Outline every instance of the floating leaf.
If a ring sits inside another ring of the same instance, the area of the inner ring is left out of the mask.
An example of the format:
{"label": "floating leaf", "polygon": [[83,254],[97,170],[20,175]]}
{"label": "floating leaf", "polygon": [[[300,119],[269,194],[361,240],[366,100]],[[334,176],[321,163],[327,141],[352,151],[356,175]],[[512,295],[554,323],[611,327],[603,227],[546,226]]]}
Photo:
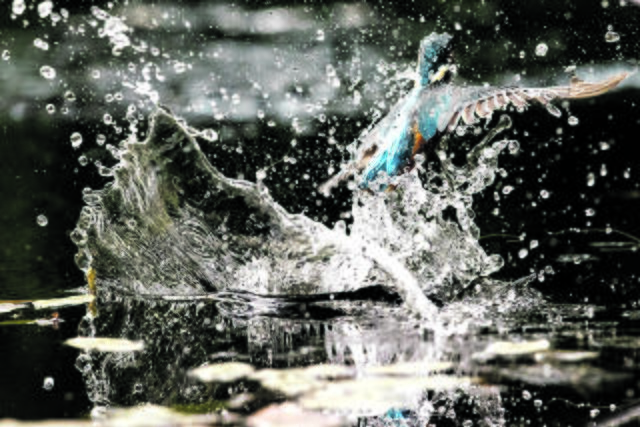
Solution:
{"label": "floating leaf", "polygon": [[31,302],[36,310],[58,308],[68,306],[72,306],[84,304],[92,302],[94,299],[94,295],[84,294],[82,295],[77,295],[64,298],[58,298],[46,300],[40,300]]}
{"label": "floating leaf", "polygon": [[473,359],[480,361],[486,361],[502,357],[514,357],[532,355],[539,352],[548,350],[550,346],[549,340],[541,339],[542,340],[517,342],[510,342],[500,341],[489,344],[483,352],[474,354]]}
{"label": "floating leaf", "polygon": [[262,385],[270,389],[279,391],[290,397],[296,396],[314,389],[324,386],[329,379],[350,378],[356,373],[353,369],[343,365],[319,364],[321,365],[314,365],[304,368],[282,369],[281,370],[271,369],[259,370],[250,377],[262,383]]}
{"label": "floating leaf", "polygon": [[231,414],[225,413],[219,415],[214,413],[206,414],[181,414],[168,408],[151,404],[147,404],[131,408],[111,409],[107,414],[107,421],[106,425],[111,426],[125,427],[154,426],[174,426],[178,427],[183,426],[202,426],[236,424],[238,423],[237,417]]}
{"label": "floating leaf", "polygon": [[384,415],[391,407],[411,408],[418,404],[420,398],[426,390],[443,391],[467,387],[475,380],[471,378],[440,375],[419,377],[373,377],[327,383],[323,387],[304,394],[299,401],[302,407],[315,410],[330,410],[360,415]]}
{"label": "floating leaf", "polygon": [[25,304],[4,302],[5,303],[0,303],[0,314],[9,312],[20,309],[24,308],[27,306]]}
{"label": "floating leaf", "polygon": [[21,325],[36,324],[37,322],[36,320],[26,319],[23,319],[19,320],[12,320],[4,321],[0,322],[0,326]]}
{"label": "floating leaf", "polygon": [[305,410],[293,403],[274,404],[262,409],[249,417],[247,420],[247,427],[297,427],[301,426],[310,427],[337,427],[347,425],[344,420],[334,415],[322,414]]}
{"label": "floating leaf", "polygon": [[196,368],[190,371],[189,374],[201,381],[206,382],[231,382],[248,376],[254,372],[254,368],[248,364],[236,362],[226,362],[228,363],[223,363],[207,365]]}
{"label": "floating leaf", "polygon": [[535,361],[540,363],[544,362],[545,363],[553,362],[558,363],[578,363],[595,360],[599,357],[599,353],[591,351],[581,351],[559,350],[557,351],[549,351],[535,354]]}
{"label": "floating leaf", "polygon": [[434,362],[417,361],[413,362],[401,362],[383,366],[369,366],[365,368],[364,372],[369,375],[384,376],[414,376],[425,375],[432,372],[441,372],[452,368],[453,364],[449,362]]}
{"label": "floating leaf", "polygon": [[77,337],[65,341],[65,344],[85,351],[93,350],[101,352],[131,352],[143,350],[145,344],[141,341],[133,341],[125,339],[111,338],[101,338]]}
{"label": "floating leaf", "polygon": [[288,369],[282,370],[266,369],[258,371],[251,375],[251,379],[259,381],[265,387],[282,393],[289,397],[293,397],[323,386],[328,382],[322,380],[315,379],[304,374],[304,369]]}

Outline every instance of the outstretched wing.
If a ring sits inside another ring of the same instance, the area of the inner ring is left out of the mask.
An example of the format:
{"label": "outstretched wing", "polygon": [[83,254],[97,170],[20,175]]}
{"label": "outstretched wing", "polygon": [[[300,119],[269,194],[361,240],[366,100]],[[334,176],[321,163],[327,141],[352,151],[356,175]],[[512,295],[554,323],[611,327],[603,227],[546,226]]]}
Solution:
{"label": "outstretched wing", "polygon": [[511,104],[519,109],[524,109],[533,100],[545,106],[550,113],[559,118],[561,111],[549,101],[556,99],[578,99],[598,96],[614,88],[631,74],[627,72],[622,72],[611,77],[597,82],[585,82],[576,77],[572,78],[569,86],[562,86],[543,88],[529,88],[507,87],[503,88],[465,87],[455,88],[454,98],[458,107],[456,108],[448,121],[439,123],[439,131],[453,131],[462,122],[466,124],[474,124],[478,118],[485,118],[489,116],[496,110],[501,109]]}

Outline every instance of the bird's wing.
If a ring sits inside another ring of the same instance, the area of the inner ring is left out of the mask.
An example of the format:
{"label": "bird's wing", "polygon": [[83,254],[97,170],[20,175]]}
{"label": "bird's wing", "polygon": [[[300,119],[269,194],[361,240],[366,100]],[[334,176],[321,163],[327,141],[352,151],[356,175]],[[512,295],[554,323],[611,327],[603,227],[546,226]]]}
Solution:
{"label": "bird's wing", "polygon": [[549,112],[558,118],[561,114],[559,109],[549,102],[555,99],[579,99],[597,96],[605,93],[618,85],[631,74],[627,72],[622,72],[606,79],[595,82],[586,82],[574,77],[568,86],[562,86],[543,88],[527,88],[509,87],[497,88],[475,87],[461,87],[453,89],[457,107],[447,120],[441,120],[438,125],[440,131],[453,131],[461,121],[466,124],[474,124],[477,118],[484,118],[490,116],[495,110],[504,108],[510,104],[519,109],[526,108],[531,100],[535,100],[546,107]]}
{"label": "bird's wing", "polygon": [[387,160],[387,156],[380,152],[384,147],[389,145],[389,138],[393,138],[394,134],[398,133],[398,127],[397,122],[401,120],[409,102],[416,97],[416,92],[413,91],[403,97],[394,105],[386,116],[369,126],[357,139],[354,143],[358,146],[353,161],[343,166],[339,172],[319,187],[319,191],[326,196],[330,195],[331,190],[348,178],[366,168],[372,160],[381,162],[379,166],[386,165]]}

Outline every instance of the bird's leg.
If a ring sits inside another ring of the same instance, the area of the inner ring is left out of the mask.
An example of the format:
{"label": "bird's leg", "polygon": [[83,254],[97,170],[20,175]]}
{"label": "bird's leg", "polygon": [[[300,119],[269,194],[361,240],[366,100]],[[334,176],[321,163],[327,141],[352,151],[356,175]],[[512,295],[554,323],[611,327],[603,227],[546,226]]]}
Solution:
{"label": "bird's leg", "polygon": [[421,134],[418,129],[418,125],[417,124],[413,126],[414,144],[412,150],[411,159],[413,160],[414,156],[421,151],[421,150],[424,146],[426,142],[422,135]]}

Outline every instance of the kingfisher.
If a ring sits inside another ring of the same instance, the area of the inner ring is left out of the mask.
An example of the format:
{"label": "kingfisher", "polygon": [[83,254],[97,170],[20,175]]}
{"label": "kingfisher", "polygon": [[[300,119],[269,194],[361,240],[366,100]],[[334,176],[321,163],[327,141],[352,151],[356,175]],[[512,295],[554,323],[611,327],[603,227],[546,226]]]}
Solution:
{"label": "kingfisher", "polygon": [[[319,188],[320,192],[326,195],[342,181],[361,171],[360,187],[371,190],[370,185],[382,172],[390,177],[399,175],[415,167],[415,156],[424,150],[428,143],[456,130],[461,125],[474,125],[481,119],[489,120],[494,111],[504,109],[511,105],[519,111],[524,111],[532,100],[544,106],[556,117],[561,117],[561,112],[551,101],[559,99],[582,99],[600,95],[619,85],[631,73],[623,72],[597,82],[585,82],[574,76],[568,86],[561,86],[541,88],[470,86],[454,86],[453,80],[457,73],[457,67],[453,59],[452,36],[446,33],[442,34],[432,33],[420,42],[415,86],[389,111],[388,115],[365,131],[357,140],[356,159]],[[378,188],[392,188],[384,185]]]}

